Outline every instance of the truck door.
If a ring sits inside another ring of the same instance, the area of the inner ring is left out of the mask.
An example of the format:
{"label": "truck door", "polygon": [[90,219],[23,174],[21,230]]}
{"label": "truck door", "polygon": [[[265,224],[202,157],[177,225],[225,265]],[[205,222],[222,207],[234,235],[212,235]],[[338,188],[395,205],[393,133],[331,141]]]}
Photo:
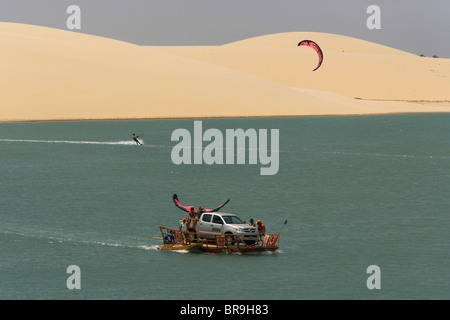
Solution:
{"label": "truck door", "polygon": [[197,231],[201,233],[211,233],[211,224],[212,214],[203,213],[200,220],[197,224]]}
{"label": "truck door", "polygon": [[218,234],[222,234],[222,228],[224,223],[222,219],[219,215],[214,214],[212,218],[211,225],[211,232],[214,233]]}

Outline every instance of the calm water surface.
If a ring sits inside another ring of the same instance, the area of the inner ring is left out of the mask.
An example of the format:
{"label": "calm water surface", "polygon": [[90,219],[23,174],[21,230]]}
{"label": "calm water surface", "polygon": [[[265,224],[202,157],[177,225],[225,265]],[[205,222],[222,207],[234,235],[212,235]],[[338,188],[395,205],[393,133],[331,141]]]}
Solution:
{"label": "calm water surface", "polygon": [[[411,115],[203,120],[203,129],[280,129],[279,172],[272,176],[260,176],[260,165],[173,165],[170,153],[177,142],[171,142],[171,133],[178,128],[185,128],[193,132],[193,120],[74,122],[0,124],[0,299],[441,299],[450,299],[449,267],[450,257],[449,233],[450,193],[450,114],[432,115]],[[155,250],[159,242],[148,237],[159,235],[159,225],[173,227],[185,214],[174,206],[170,196],[176,192],[183,204],[214,207],[230,197],[230,202],[222,211],[236,213],[244,220],[261,219],[269,232],[277,233],[287,218],[288,222],[281,232],[280,250],[270,254],[205,254],[162,252]],[[81,268],[81,290],[68,290],[66,268],[75,264]],[[366,268],[375,264],[381,269],[381,290],[368,290]],[[144,146],[134,146],[130,138],[133,132],[143,134]]]}

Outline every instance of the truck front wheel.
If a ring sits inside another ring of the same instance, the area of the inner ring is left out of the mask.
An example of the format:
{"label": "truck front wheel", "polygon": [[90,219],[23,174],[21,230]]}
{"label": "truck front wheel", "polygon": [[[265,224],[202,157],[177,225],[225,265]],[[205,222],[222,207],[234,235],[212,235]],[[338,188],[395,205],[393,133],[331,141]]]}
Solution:
{"label": "truck front wheel", "polygon": [[228,243],[230,245],[234,245],[237,243],[233,240],[235,239],[232,233],[230,232],[226,232],[225,235],[226,239],[226,243]]}

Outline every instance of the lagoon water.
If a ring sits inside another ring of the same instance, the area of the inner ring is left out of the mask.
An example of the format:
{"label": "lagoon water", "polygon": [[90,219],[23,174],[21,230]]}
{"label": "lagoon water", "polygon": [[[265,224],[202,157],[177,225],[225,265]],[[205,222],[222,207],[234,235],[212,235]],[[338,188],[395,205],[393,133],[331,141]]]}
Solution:
{"label": "lagoon water", "polygon": [[[232,129],[280,129],[279,172],[272,176],[260,176],[260,165],[174,165],[170,153],[177,142],[171,142],[171,133],[179,127],[193,131],[193,120],[15,123],[0,123],[0,299],[357,299],[450,299],[449,267],[450,257],[450,115],[446,114],[239,119],[203,119],[203,128]],[[200,254],[180,252],[160,252],[155,249],[160,241],[148,238],[160,235],[158,225],[176,227],[177,220],[185,216],[171,201],[172,193],[177,193],[182,204],[213,208],[228,198],[231,202],[221,211],[236,213],[244,220],[261,219],[269,232],[277,233],[287,218],[287,223],[281,231],[280,250],[270,254]],[[81,290],[69,290],[66,285],[67,267],[75,264],[81,269]],[[367,267],[379,265],[381,289],[369,290],[366,284],[368,278]],[[143,134],[144,146],[135,146],[130,139],[133,132]]]}

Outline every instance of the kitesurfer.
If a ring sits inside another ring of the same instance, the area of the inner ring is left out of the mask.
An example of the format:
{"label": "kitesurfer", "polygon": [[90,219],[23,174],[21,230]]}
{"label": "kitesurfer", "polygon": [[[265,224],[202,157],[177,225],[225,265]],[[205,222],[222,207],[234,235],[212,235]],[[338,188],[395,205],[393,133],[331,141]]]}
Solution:
{"label": "kitesurfer", "polygon": [[135,141],[137,145],[142,145],[138,139],[139,137],[140,136],[136,136],[134,132],[132,135],[133,140]]}

